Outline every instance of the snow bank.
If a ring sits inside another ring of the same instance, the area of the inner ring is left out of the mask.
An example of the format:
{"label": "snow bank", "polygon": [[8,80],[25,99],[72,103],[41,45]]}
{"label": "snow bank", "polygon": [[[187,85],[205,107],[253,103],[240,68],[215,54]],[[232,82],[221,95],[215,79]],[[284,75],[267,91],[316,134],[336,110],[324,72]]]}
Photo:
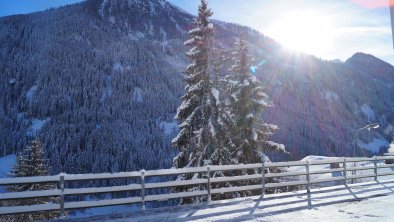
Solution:
{"label": "snow bank", "polygon": [[329,91],[328,90],[325,94],[325,99],[328,100],[338,100],[339,98],[339,97],[336,93]]}
{"label": "snow bank", "polygon": [[16,84],[17,80],[16,82],[16,79],[10,79],[9,82],[10,85],[12,85]]}
{"label": "snow bank", "polygon": [[[154,35],[154,29],[153,25],[151,21],[149,21],[149,27],[146,28],[149,30],[149,34],[152,35]],[[145,24],[146,26],[148,25],[146,24]]]}
{"label": "snow bank", "polygon": [[180,32],[184,32],[184,31],[173,17],[170,16],[170,20],[175,24],[176,29]]}
{"label": "snow bank", "polygon": [[220,102],[219,98],[220,100],[219,95],[220,95],[218,90],[216,88],[212,88],[211,90],[212,94],[214,97],[216,101],[216,105],[219,105],[220,103]]}
{"label": "snow bank", "polygon": [[336,157],[332,157],[320,156],[316,156],[313,155],[305,157],[300,161],[308,161],[312,162],[310,161],[326,160],[331,160],[342,159],[344,158]]}
{"label": "snow bank", "polygon": [[164,29],[161,27],[160,28],[160,33],[163,39],[162,44],[162,51],[166,51],[165,50],[168,44],[167,36],[168,36]]}
{"label": "snow bank", "polygon": [[116,17],[112,16],[111,16],[107,18],[109,19],[108,20],[112,25],[116,23]]}
{"label": "snow bank", "polygon": [[113,64],[112,68],[114,71],[118,71],[122,72],[124,69],[123,65],[119,62],[117,62]]}
{"label": "snow bank", "polygon": [[384,133],[388,135],[390,135],[393,130],[394,132],[394,126],[390,124],[384,129]]}
{"label": "snow bank", "polygon": [[[313,180],[318,180],[325,179],[342,176],[342,172],[334,172],[332,173],[320,174],[310,175],[310,179]],[[343,158],[335,157],[315,156],[308,156],[304,158],[300,161],[307,161],[311,162],[315,161],[330,160],[342,159]],[[330,164],[322,164],[320,165],[310,165],[310,171],[318,171],[331,169],[331,168]],[[314,185],[314,186],[318,186],[323,187],[328,186],[339,185],[343,183],[342,181],[329,181],[331,182],[327,182]],[[294,166],[288,168],[288,171],[293,172],[306,172],[306,167],[304,166]],[[304,176],[299,176],[302,177],[306,177]]]}
{"label": "snow bank", "polygon": [[298,191],[290,193],[267,194],[263,198],[258,196],[228,200],[216,201],[209,203],[203,203],[164,208],[153,209],[133,213],[82,219],[81,221],[106,221],[117,222],[158,221],[199,221],[203,222],[218,221],[265,221],[269,222],[294,221],[303,221],[307,222],[312,221],[328,222],[335,221],[339,222],[346,221],[392,221],[392,216],[394,213],[394,208],[389,206],[394,205],[394,199],[391,191],[394,185],[393,181],[387,181],[382,185],[374,182],[361,184],[356,186],[339,186],[327,188],[312,189],[310,196],[304,191]]}
{"label": "snow bank", "polygon": [[25,112],[20,112],[18,113],[17,114],[17,120],[20,121],[24,119],[25,117]]}
{"label": "snow bank", "polygon": [[182,60],[178,57],[166,56],[165,59],[171,66],[180,72],[183,71],[185,66],[187,66],[187,64]]}
{"label": "snow bank", "polygon": [[37,90],[38,90],[38,86],[37,85],[33,85],[26,93],[26,99],[30,102],[32,102],[32,100],[34,96],[35,95]]}
{"label": "snow bank", "polygon": [[385,139],[381,138],[373,138],[373,141],[370,143],[366,144],[360,141],[357,142],[358,146],[359,146],[372,152],[377,153],[378,153],[381,147],[388,147],[389,145],[389,144]]}
{"label": "snow bank", "polygon": [[178,125],[176,121],[170,122],[168,122],[164,121],[160,123],[160,129],[161,127],[164,131],[165,135],[172,135],[179,130],[178,127]]}
{"label": "snow bank", "polygon": [[361,112],[365,114],[368,118],[369,121],[373,121],[377,118],[375,118],[375,113],[371,107],[369,105],[365,104],[361,107]]}
{"label": "snow bank", "polygon": [[105,78],[104,83],[104,87],[102,91],[102,95],[100,99],[101,102],[104,102],[105,99],[112,96],[113,91],[112,84],[112,76],[108,75]]}
{"label": "snow bank", "polygon": [[43,120],[41,119],[33,119],[31,125],[31,126],[27,132],[26,131],[26,135],[31,136],[33,137],[37,135],[37,134],[47,122],[49,122],[51,118],[48,118]]}
{"label": "snow bank", "polygon": [[16,155],[12,154],[13,155],[3,156],[5,157],[0,157],[0,178],[4,178],[9,176],[8,175],[11,171],[16,162]]}
{"label": "snow bank", "polygon": [[100,6],[99,11],[99,15],[102,17],[106,16],[105,15],[104,10],[108,0],[103,0]]}
{"label": "snow bank", "polygon": [[134,89],[132,101],[137,102],[143,102],[143,98],[142,93],[143,92],[141,88],[137,87]]}
{"label": "snow bank", "polygon": [[145,37],[145,34],[141,32],[137,32],[139,31],[133,33],[129,33],[128,36],[128,37],[133,40],[137,40]]}
{"label": "snow bank", "polygon": [[390,153],[394,153],[394,140],[393,140],[389,147],[388,152]]}
{"label": "snow bank", "polygon": [[[0,178],[4,178],[8,177],[8,175],[11,171],[13,167],[16,163],[16,155],[12,154],[14,155],[3,156],[5,157],[0,157]],[[4,187],[0,187],[0,193],[6,192]]]}
{"label": "snow bank", "polygon": [[93,216],[108,215],[114,214],[129,213],[134,211],[138,211],[142,208],[139,206],[135,205],[129,206],[131,205],[122,205],[118,206],[113,206],[105,207],[91,208],[83,210],[78,210],[70,212],[67,218],[81,218]]}

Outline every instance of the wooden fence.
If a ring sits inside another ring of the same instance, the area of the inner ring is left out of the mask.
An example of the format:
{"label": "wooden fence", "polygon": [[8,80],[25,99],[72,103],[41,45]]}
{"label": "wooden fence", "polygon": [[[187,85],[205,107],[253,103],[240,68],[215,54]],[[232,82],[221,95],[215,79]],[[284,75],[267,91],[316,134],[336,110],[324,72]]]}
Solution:
{"label": "wooden fence", "polygon": [[[165,169],[146,171],[124,172],[111,174],[107,173],[97,174],[61,174],[53,176],[8,178],[0,179],[0,186],[5,186],[42,183],[58,183],[57,189],[49,190],[14,192],[0,193],[0,201],[16,200],[45,197],[59,197],[59,203],[53,203],[23,206],[12,206],[0,207],[0,215],[24,213],[43,211],[60,211],[63,216],[66,210],[108,206],[122,205],[139,203],[145,210],[145,203],[149,202],[191,197],[204,196],[210,201],[212,195],[217,194],[245,191],[260,190],[264,195],[266,188],[273,188],[304,185],[308,193],[310,193],[311,185],[328,182],[341,181],[345,184],[350,180],[362,178],[373,178],[377,181],[379,176],[383,176],[394,175],[394,171],[381,172],[379,169],[394,167],[394,164],[384,164],[383,160],[393,160],[394,156],[381,156],[370,158],[336,158],[324,160],[309,161],[276,162],[241,165],[232,165],[212,166],[178,169]],[[65,188],[65,183],[72,181],[83,181],[109,179],[120,179],[118,178],[135,179],[139,179],[140,183],[136,183],[120,186],[104,187],[82,188]],[[126,192],[129,191],[139,191],[140,195],[133,197],[122,198],[107,200],[77,201],[69,202],[64,200],[66,196],[112,193],[117,192]],[[146,190],[177,187],[189,185],[206,185],[207,190],[200,190],[189,192],[170,193],[164,194],[146,195]],[[201,173],[206,175],[207,178],[186,180],[176,180],[172,181],[151,183],[146,182],[146,178],[153,177],[186,174],[190,173]],[[250,180],[261,180],[261,184],[235,187],[212,188],[212,184],[225,182],[248,181]],[[215,177],[211,177],[213,172],[224,171],[251,170],[252,169],[258,170],[252,172],[263,172],[256,174],[249,174],[237,176]],[[266,169],[281,167],[295,167],[293,166],[304,167],[305,171],[294,171],[278,173],[272,173]],[[271,178],[290,177],[298,178],[297,180],[277,183],[267,183],[267,178]],[[334,173],[339,172],[339,176],[319,179],[311,179],[311,175]],[[322,165],[328,165],[326,164],[336,165],[336,167],[318,170],[311,170],[311,166]],[[374,163],[366,166],[356,166],[355,162],[371,162]],[[363,171],[368,170],[374,173],[354,174],[349,174],[349,172]]]}

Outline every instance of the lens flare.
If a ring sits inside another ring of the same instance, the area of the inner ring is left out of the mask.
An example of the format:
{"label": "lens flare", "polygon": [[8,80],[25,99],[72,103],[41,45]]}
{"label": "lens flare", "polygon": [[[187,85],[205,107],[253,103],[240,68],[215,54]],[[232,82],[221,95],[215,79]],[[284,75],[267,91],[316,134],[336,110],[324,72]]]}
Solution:
{"label": "lens flare", "polygon": [[394,1],[384,0],[350,0],[354,3],[363,7],[372,9],[386,7],[393,7],[394,5]]}
{"label": "lens flare", "polygon": [[264,65],[267,61],[263,59],[260,63],[259,62],[257,66],[251,66],[250,69],[251,74],[255,74],[256,73],[258,68]]}
{"label": "lens flare", "polygon": [[278,20],[273,22],[271,26],[267,30],[267,34],[271,37],[275,39],[287,48],[308,53],[310,54],[319,55],[324,54],[332,49],[333,45],[333,34],[335,30],[333,15],[323,13],[323,12],[315,10],[297,10],[289,13]]}

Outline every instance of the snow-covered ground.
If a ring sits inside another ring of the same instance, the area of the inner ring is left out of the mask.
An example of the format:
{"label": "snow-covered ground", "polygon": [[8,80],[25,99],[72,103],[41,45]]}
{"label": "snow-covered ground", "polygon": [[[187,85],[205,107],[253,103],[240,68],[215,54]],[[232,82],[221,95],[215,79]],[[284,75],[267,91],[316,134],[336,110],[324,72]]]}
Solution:
{"label": "snow-covered ground", "polygon": [[363,106],[361,108],[362,113],[363,113],[367,116],[369,121],[375,121],[376,117],[375,119],[375,113],[373,109],[367,104],[363,104]]}
{"label": "snow-covered ground", "polygon": [[73,218],[79,218],[79,219],[93,216],[108,215],[118,214],[127,213],[135,211],[137,211],[141,208],[137,206],[121,205],[119,206],[100,207],[96,208],[90,208],[83,210],[78,210],[70,211],[68,217],[68,218],[72,219]]}
{"label": "snow-covered ground", "polygon": [[[310,175],[310,180],[324,179],[343,176],[343,172],[335,172],[331,173],[319,174],[314,174]],[[322,160],[329,160],[342,159],[342,157],[336,157],[314,156],[307,156],[300,161],[310,161],[310,162]],[[355,167],[373,167],[374,165],[373,161],[366,161],[362,162],[358,162],[354,163],[350,162],[347,165],[348,168]],[[311,165],[310,168],[311,172],[331,169],[330,164],[323,164],[319,165]],[[339,180],[339,181],[326,182],[312,185],[314,187],[324,187],[338,185],[342,185],[343,181]],[[305,166],[293,166],[295,167],[290,167],[285,170],[293,172],[306,172]],[[366,170],[357,170],[355,175],[366,174],[373,174],[375,170],[371,169]],[[367,182],[374,180],[373,176],[368,178],[360,178],[355,182]],[[381,168],[377,171],[380,173],[386,172],[390,172],[394,171],[394,169],[390,168]],[[384,161],[379,161],[377,166],[385,164]],[[300,179],[305,180],[305,176],[300,176],[298,180]],[[383,179],[392,179],[390,177],[386,177]],[[349,175],[353,172],[348,172]],[[394,176],[392,178],[394,181]],[[342,167],[342,164],[339,165]]]}
{"label": "snow-covered ground", "polygon": [[[335,173],[318,174],[310,175],[310,179],[312,180],[330,178],[335,177],[342,176],[342,172],[333,172]],[[310,161],[310,162],[322,160],[334,160],[339,159],[339,157],[335,157],[315,156],[308,156],[304,158],[300,161]],[[310,167],[310,172],[323,170],[327,169],[330,169],[330,164],[324,164],[320,165],[311,165]],[[287,168],[287,171],[294,172],[306,172],[306,167],[304,166],[293,166],[295,167],[291,167]],[[333,181],[332,182],[328,182],[317,184],[312,185],[314,186],[327,186],[340,185],[344,183],[341,181]],[[303,179],[301,180],[305,180],[305,176],[299,176],[299,179],[296,180],[298,180]]]}
{"label": "snow-covered ground", "polygon": [[37,85],[33,85],[26,93],[26,99],[30,102],[32,102],[33,98],[36,93],[38,89],[38,86]]}
{"label": "snow-covered ground", "polygon": [[79,219],[69,221],[94,221],[99,222],[103,221],[120,222],[149,221],[202,221],[206,222],[213,221],[258,221],[275,222],[302,221],[307,222],[311,221],[328,222],[334,221],[339,222],[346,221],[369,222],[367,221],[392,222],[394,215],[394,180],[382,182],[368,182],[347,187],[345,185],[315,189],[311,190],[310,199],[305,191],[267,195],[262,198],[258,196],[253,197],[222,201],[218,201],[207,204],[200,204],[169,208],[154,209],[141,212],[103,217],[94,217],[83,220]]}
{"label": "snow-covered ground", "polygon": [[[218,201],[207,204],[192,205],[169,208],[149,209],[145,212],[140,212],[140,205],[127,205],[93,208],[84,211],[78,210],[69,213],[68,220],[73,221],[157,221],[271,221],[297,221],[301,220],[312,221],[332,221],[333,217],[337,221],[351,221],[360,218],[364,221],[373,221],[379,217],[379,221],[394,221],[389,218],[394,212],[394,207],[391,211],[381,210],[384,206],[394,205],[394,196],[385,197],[394,193],[394,176],[379,177],[380,183],[373,182],[373,177],[356,181],[365,183],[349,185],[350,189],[343,185],[344,181],[328,182],[318,185],[314,184],[310,200],[305,191],[266,195],[262,200],[258,197],[254,197],[223,201]],[[15,154],[0,158],[0,177],[6,177],[15,163]],[[311,175],[311,180],[342,176],[342,172]],[[302,160],[312,162],[320,160],[335,159],[339,157],[309,156]],[[330,164],[310,165],[310,172],[317,171],[331,168]],[[297,166],[286,168],[292,172],[305,172],[305,166]],[[373,166],[373,162],[358,162],[356,166]],[[394,171],[394,168],[381,168],[378,172]],[[374,173],[372,170],[357,171],[357,174]],[[303,178],[293,178],[297,180],[306,180]],[[0,193],[5,191],[0,186]],[[385,164],[382,160],[378,165]]]}
{"label": "snow-covered ground", "polygon": [[359,141],[357,142],[358,146],[362,147],[362,148],[366,149],[375,153],[378,153],[381,147],[387,148],[389,146],[389,142],[388,142],[383,138],[373,138],[373,141],[369,143],[364,143],[361,141]]}
{"label": "snow-covered ground", "polygon": [[[112,221],[116,222],[153,221],[269,221],[277,222],[298,221],[374,221],[379,220],[379,222],[388,221],[393,221],[394,207],[387,210],[387,206],[394,206],[394,176],[381,176],[378,183],[371,178],[357,179],[358,184],[349,184],[347,188],[342,181],[327,182],[313,185],[314,189],[312,191],[309,199],[306,191],[296,191],[288,193],[274,194],[267,195],[262,199],[258,197],[243,198],[231,200],[213,202],[209,204],[188,205],[184,206],[168,208],[150,209],[145,212],[137,211],[133,212],[93,217],[82,219],[74,219],[74,221]],[[311,180],[313,180],[343,176],[341,172],[311,175]],[[302,160],[311,162],[321,160],[336,159],[339,157],[308,156]],[[324,164],[320,165],[310,165],[310,172],[323,170],[331,168],[330,164]],[[294,172],[305,172],[305,166],[298,166],[294,167],[290,167],[286,170]],[[365,166],[373,166],[373,162],[358,162],[356,167]],[[373,173],[373,169],[368,170],[357,171],[357,175],[362,174],[369,174]],[[392,168],[382,168],[377,172],[383,172],[394,171]],[[353,163],[349,163],[348,167],[353,167]],[[385,164],[381,160],[378,165]],[[304,178],[293,178],[299,180],[304,180]]]}
{"label": "snow-covered ground", "polygon": [[[7,155],[9,156],[0,157],[0,178],[4,178],[9,176],[8,175],[11,171],[16,162],[16,156],[14,155]],[[0,185],[0,193],[6,192],[5,191],[5,187],[1,187]]]}
{"label": "snow-covered ground", "polygon": [[143,92],[141,88],[136,87],[134,90],[132,98],[132,101],[139,102],[143,102]]}
{"label": "snow-covered ground", "polygon": [[35,137],[37,134],[42,128],[45,124],[51,120],[51,118],[47,118],[45,119],[32,119],[30,128],[29,129],[26,133],[26,135]]}
{"label": "snow-covered ground", "polygon": [[393,140],[389,147],[388,152],[389,153],[394,153],[394,140]]}
{"label": "snow-covered ground", "polygon": [[177,132],[179,128],[178,127],[178,123],[177,121],[169,122],[164,121],[160,123],[160,127],[164,130],[165,135],[172,135]]}
{"label": "snow-covered ground", "polygon": [[2,157],[0,157],[0,178],[4,178],[9,176],[8,175],[11,171],[16,162],[16,157],[13,153],[13,155],[9,155]]}

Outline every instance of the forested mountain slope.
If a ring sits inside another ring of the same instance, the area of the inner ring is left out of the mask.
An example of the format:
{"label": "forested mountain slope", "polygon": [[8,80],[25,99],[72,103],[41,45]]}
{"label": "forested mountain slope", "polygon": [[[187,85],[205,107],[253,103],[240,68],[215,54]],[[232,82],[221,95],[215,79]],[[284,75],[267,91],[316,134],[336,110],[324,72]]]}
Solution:
{"label": "forested mountain slope", "polygon": [[[20,151],[30,138],[38,136],[43,142],[44,149],[51,160],[53,173],[109,172],[170,167],[177,150],[171,147],[170,141],[177,131],[177,124],[173,119],[184,89],[182,73],[187,63],[184,53],[188,50],[183,44],[189,29],[193,28],[191,15],[163,0],[102,0],[91,0],[82,3],[27,15],[19,15],[0,18],[0,141],[0,156]],[[255,74],[264,83],[267,92],[272,98],[274,106],[264,113],[265,121],[280,126],[273,140],[286,145],[292,159],[303,157],[307,154],[324,155],[349,155],[354,129],[374,121],[380,122],[381,127],[378,131],[361,134],[359,144],[367,148],[374,139],[382,144],[394,135],[394,67],[372,56],[358,53],[343,64],[325,61],[307,55],[288,52],[272,40],[249,28],[223,22],[215,21],[215,45],[229,50],[240,32],[246,32],[246,37],[252,47],[258,66]]]}

